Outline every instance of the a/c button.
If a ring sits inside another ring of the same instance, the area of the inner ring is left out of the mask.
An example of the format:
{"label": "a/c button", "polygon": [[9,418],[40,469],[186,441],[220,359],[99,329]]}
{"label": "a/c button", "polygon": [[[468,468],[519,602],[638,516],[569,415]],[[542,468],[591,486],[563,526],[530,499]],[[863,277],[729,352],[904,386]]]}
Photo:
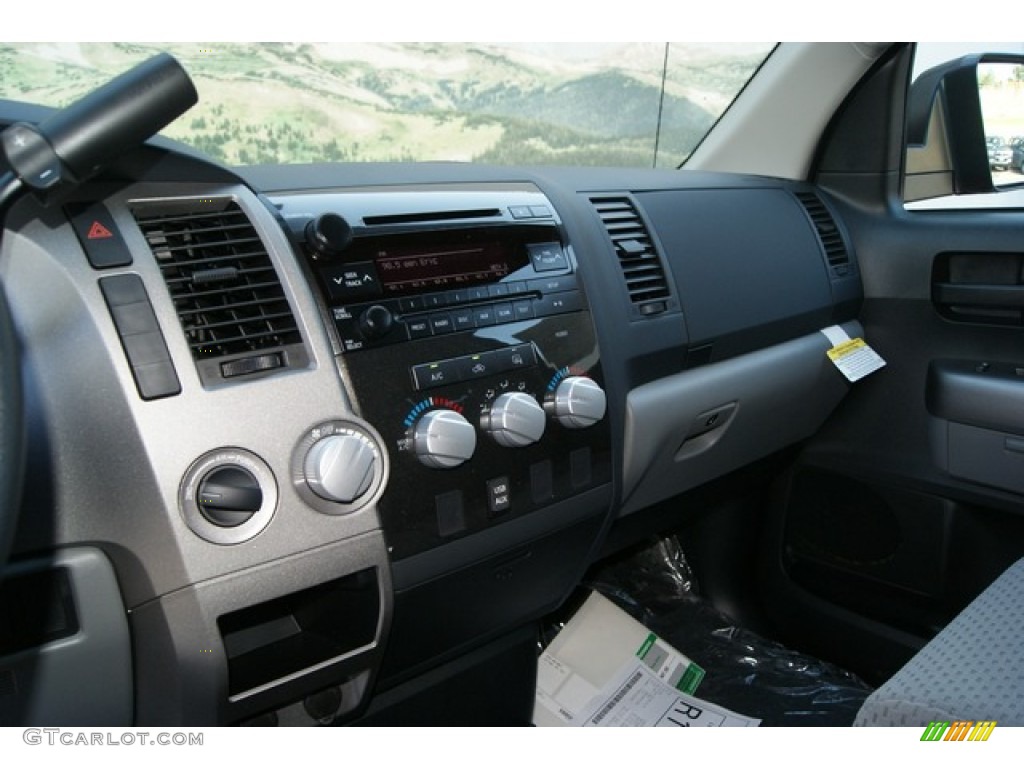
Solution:
{"label": "a/c button", "polygon": [[460,380],[458,367],[454,361],[449,360],[413,366],[412,371],[416,389],[421,391],[454,383]]}

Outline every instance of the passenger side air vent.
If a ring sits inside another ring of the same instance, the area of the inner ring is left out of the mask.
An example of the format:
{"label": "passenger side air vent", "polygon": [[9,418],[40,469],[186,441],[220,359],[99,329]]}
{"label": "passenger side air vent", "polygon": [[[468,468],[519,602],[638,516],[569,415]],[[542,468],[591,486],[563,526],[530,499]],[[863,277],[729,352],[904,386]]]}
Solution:
{"label": "passenger side air vent", "polygon": [[630,199],[623,197],[599,197],[591,200],[608,233],[620,263],[630,300],[640,315],[649,316],[665,312],[669,307],[671,295],[662,262],[643,221]]}
{"label": "passenger side air vent", "polygon": [[805,209],[811,220],[825,254],[828,266],[834,276],[844,276],[849,273],[850,265],[850,258],[841,233],[833,217],[828,209],[816,194],[809,192],[798,192],[794,194]]}
{"label": "passenger side air vent", "polygon": [[297,324],[266,248],[245,212],[233,200],[207,201],[160,207],[141,206],[132,211],[155,257],[167,285],[182,328],[204,383],[242,375],[266,373],[275,369],[306,364],[307,359]]}

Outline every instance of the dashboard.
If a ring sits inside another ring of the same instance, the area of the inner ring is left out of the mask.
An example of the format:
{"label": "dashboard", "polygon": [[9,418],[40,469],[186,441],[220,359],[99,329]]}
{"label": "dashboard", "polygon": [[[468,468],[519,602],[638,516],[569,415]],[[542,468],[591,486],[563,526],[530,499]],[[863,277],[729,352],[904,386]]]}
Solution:
{"label": "dashboard", "polygon": [[9,214],[0,265],[22,346],[28,427],[28,474],[10,574],[38,591],[50,618],[4,640],[5,673],[33,681],[33,695],[0,697],[5,723],[294,724],[401,721],[402,702],[436,688],[441,669],[493,669],[494,658],[474,661],[489,646],[520,660],[533,649],[535,623],[564,603],[616,524],[662,501],[727,474],[813,434],[849,388],[825,354],[832,344],[820,330],[837,325],[854,337],[862,294],[856,255],[827,195],[808,184],[740,175],[621,170],[491,168],[454,164],[255,167],[234,172],[155,143],[142,148],[56,206],[23,199]]}

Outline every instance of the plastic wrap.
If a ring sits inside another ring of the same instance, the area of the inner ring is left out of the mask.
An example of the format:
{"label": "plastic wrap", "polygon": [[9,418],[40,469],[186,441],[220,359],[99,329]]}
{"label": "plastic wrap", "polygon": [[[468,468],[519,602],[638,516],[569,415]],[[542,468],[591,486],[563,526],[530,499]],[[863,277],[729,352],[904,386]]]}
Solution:
{"label": "plastic wrap", "polygon": [[696,696],[762,720],[763,725],[801,725],[850,726],[864,699],[871,693],[871,687],[852,674],[829,663],[792,650],[742,628],[700,596],[695,579],[676,537],[668,537],[637,553],[603,566],[591,573],[586,585],[606,596],[707,671]]}

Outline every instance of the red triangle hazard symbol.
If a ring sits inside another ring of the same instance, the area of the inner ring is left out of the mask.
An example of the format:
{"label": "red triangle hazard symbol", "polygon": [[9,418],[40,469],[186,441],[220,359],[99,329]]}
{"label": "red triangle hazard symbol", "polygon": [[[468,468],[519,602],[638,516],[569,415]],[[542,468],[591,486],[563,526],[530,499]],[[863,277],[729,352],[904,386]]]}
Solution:
{"label": "red triangle hazard symbol", "polygon": [[87,234],[87,239],[104,239],[113,237],[113,233],[98,221],[94,221],[91,226]]}

